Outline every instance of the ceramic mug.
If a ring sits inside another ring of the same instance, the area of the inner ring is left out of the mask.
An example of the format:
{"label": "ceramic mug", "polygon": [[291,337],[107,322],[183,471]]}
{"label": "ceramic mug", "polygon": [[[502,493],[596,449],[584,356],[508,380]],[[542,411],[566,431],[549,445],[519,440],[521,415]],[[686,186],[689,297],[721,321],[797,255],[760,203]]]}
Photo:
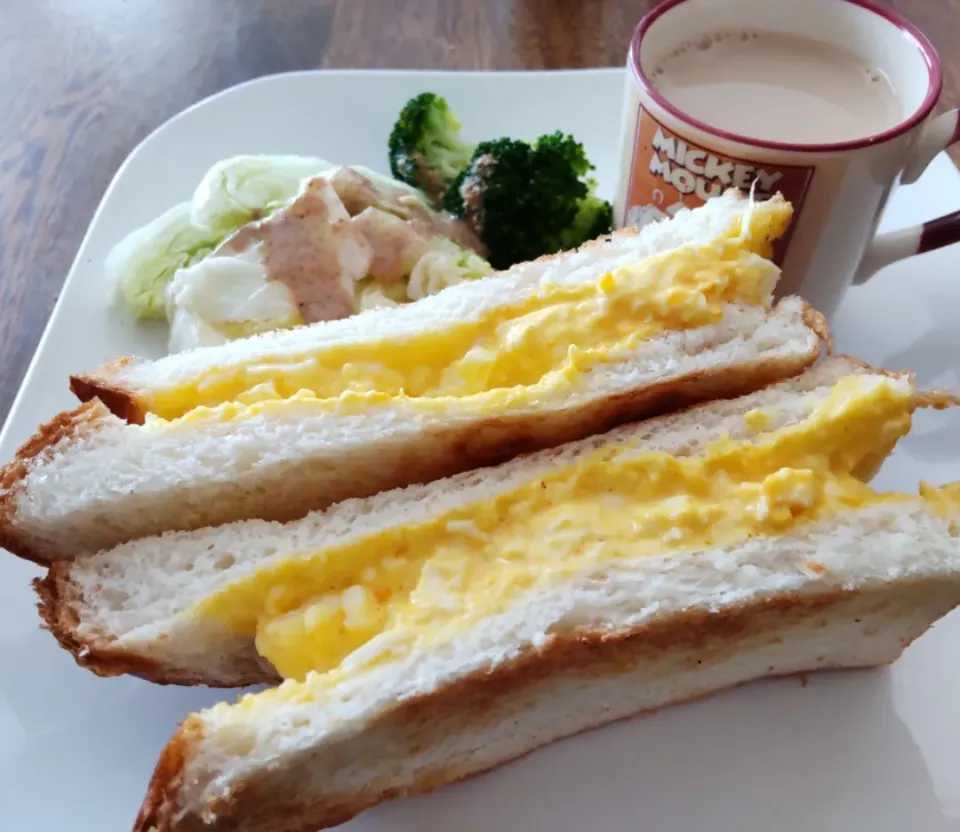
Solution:
{"label": "ceramic mug", "polygon": [[[958,110],[931,117],[942,87],[941,64],[932,44],[917,28],[891,11],[867,0],[667,0],[640,20],[630,44],[619,187],[614,209],[616,226],[641,225],[683,206],[695,207],[731,185],[763,196],[781,192],[795,207],[789,235],[779,243],[774,256],[783,271],[777,295],[799,294],[829,318],[850,285],[864,282],[885,264],[960,240],[960,211],[909,229],[877,235],[876,226],[894,184],[914,182],[938,152],[959,139]],[[848,50],[887,75],[903,106],[904,120],[884,132],[855,140],[828,144],[796,144],[747,138],[703,123],[670,104],[652,85],[648,76],[659,61],[682,44],[714,32],[741,28],[795,34]]]}

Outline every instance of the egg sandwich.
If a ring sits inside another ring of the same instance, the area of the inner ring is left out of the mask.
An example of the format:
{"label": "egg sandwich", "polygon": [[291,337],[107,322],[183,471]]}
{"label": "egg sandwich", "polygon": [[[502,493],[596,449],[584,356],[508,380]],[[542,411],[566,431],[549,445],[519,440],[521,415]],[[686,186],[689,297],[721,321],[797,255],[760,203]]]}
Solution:
{"label": "egg sandwich", "polygon": [[579,249],[517,266],[499,275],[457,285],[405,307],[372,310],[356,316],[189,351],[156,361],[120,360],[71,382],[83,405],[45,425],[0,474],[0,546],[42,564],[172,530],[190,530],[244,519],[291,520],[345,499],[432,480],[577,439],[692,402],[745,393],[804,371],[819,355],[821,323],[798,298],[771,299],[780,271],[767,257],[789,223],[791,207],[779,197],[758,204],[732,193],[639,232],[620,232]]}
{"label": "egg sandwich", "polygon": [[569,734],[761,677],[828,668],[884,665],[960,601],[960,487],[922,485],[918,495],[878,492],[865,483],[910,424],[912,410],[925,403],[910,380],[835,358],[793,379],[734,400],[714,402],[446,480],[346,502],[287,525],[256,521],[138,541],[53,570],[40,587],[50,624],[84,662],[213,683],[286,679],[279,686],[189,716],[160,757],[135,832],[303,831],[333,826],[388,798],[422,792],[489,769]]}

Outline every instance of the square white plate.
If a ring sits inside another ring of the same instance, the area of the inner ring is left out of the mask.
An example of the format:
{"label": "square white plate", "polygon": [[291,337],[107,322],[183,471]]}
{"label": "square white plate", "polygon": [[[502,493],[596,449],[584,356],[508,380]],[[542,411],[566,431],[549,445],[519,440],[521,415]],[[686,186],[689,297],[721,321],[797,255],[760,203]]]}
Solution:
{"label": "square white plate", "polygon": [[[923,637],[890,670],[813,675],[805,686],[795,679],[764,682],[569,739],[492,773],[426,797],[385,805],[347,825],[354,832],[400,832],[427,827],[464,832],[582,832],[693,830],[932,832],[960,829],[960,615],[954,613]],[[606,196],[614,189],[623,74],[620,70],[532,74],[313,72],[260,79],[196,105],[160,128],[132,153],[109,188],[81,247],[0,441],[0,459],[6,461],[41,421],[74,404],[66,388],[68,374],[122,354],[160,355],[164,335],[142,331],[110,310],[100,264],[119,237],[190,194],[208,165],[236,153],[299,153],[386,170],[385,141],[392,121],[405,99],[427,88],[446,95],[472,138],[527,137],[562,128],[584,141]],[[223,697],[214,691],[155,687],[131,678],[102,680],[81,669],[39,628],[29,581],[39,570],[8,556],[0,559],[0,830],[10,832],[118,832],[130,829],[158,753],[180,718]],[[869,361],[916,371],[922,384],[949,384],[960,390],[960,252],[947,248],[889,268],[866,286],[851,291],[834,324],[839,348]],[[960,413],[923,413],[877,479],[880,486],[913,490],[920,477],[940,483],[960,477]],[[912,224],[960,207],[960,174],[944,155],[936,159],[919,183],[897,193],[885,219],[886,228]]]}

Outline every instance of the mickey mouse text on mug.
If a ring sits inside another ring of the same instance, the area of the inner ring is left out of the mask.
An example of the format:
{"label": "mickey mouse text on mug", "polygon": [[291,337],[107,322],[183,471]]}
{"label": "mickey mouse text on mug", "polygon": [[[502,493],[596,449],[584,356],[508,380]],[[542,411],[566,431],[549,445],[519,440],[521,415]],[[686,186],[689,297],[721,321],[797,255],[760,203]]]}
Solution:
{"label": "mickey mouse text on mug", "polygon": [[749,164],[735,162],[690,144],[658,127],[652,141],[652,151],[649,161],[649,172],[677,190],[680,194],[687,195],[693,194],[703,201],[720,194],[729,186],[748,191],[756,181],[755,195],[759,198],[767,198],[776,192],[776,185],[783,176],[782,171],[769,171]]}

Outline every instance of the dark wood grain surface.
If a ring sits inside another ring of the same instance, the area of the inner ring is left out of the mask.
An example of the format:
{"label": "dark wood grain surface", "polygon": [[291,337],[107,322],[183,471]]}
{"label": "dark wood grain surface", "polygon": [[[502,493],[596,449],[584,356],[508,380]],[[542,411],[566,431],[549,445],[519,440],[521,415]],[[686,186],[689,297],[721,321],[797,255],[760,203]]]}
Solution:
{"label": "dark wood grain surface", "polygon": [[[545,69],[622,65],[631,28],[653,0],[0,0],[0,399],[0,423],[5,418],[93,212],[113,174],[130,150],[151,130],[184,107],[223,88],[260,75],[304,68],[346,68]],[[942,106],[960,105],[960,0],[895,0],[892,4],[920,25],[936,44],[945,63],[946,85]]]}

